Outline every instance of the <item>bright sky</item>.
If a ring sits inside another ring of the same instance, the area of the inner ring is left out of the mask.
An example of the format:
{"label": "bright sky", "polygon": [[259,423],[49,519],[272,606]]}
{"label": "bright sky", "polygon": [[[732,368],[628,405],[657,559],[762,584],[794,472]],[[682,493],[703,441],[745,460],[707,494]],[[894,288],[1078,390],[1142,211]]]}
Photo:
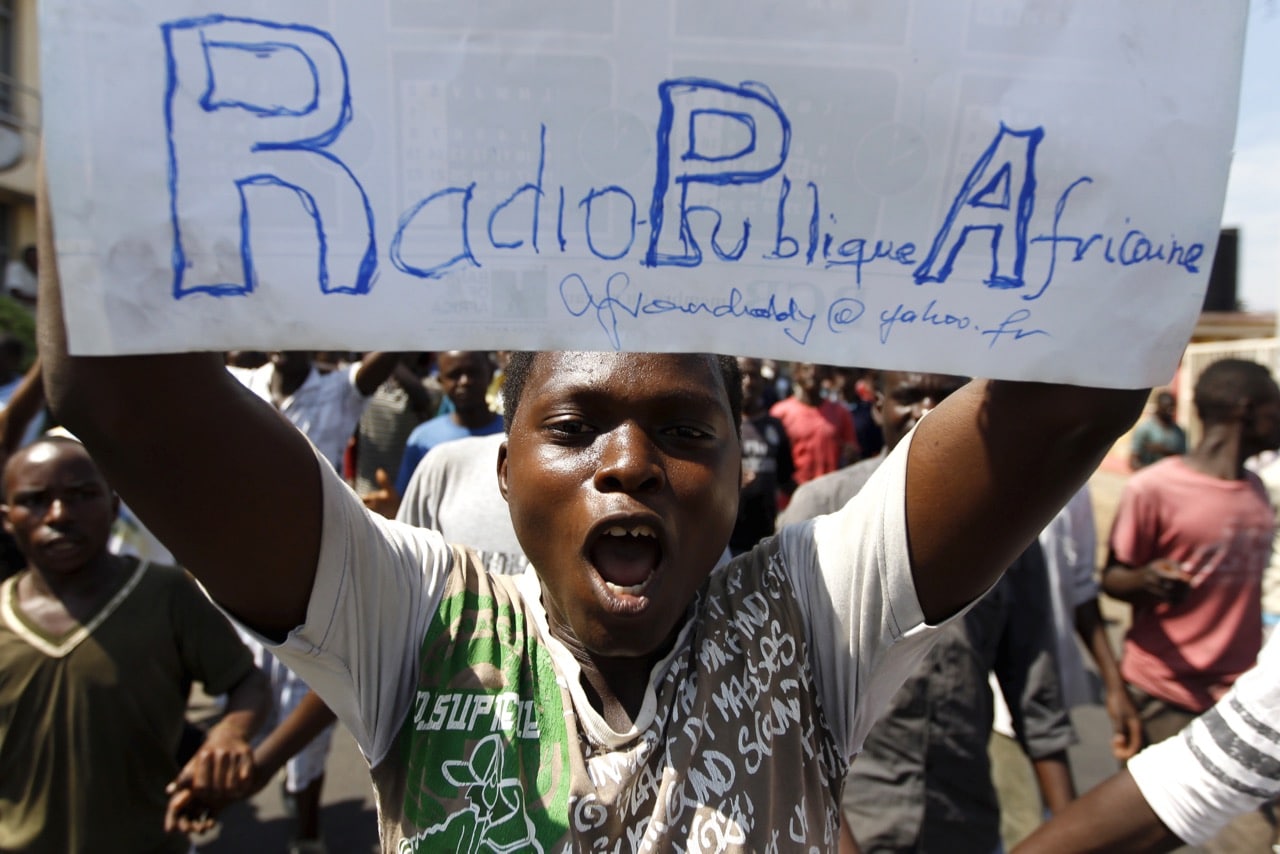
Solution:
{"label": "bright sky", "polygon": [[1249,16],[1235,157],[1229,179],[1223,224],[1241,228],[1239,296],[1249,310],[1276,310],[1280,305],[1280,3],[1275,0],[1254,0]]}

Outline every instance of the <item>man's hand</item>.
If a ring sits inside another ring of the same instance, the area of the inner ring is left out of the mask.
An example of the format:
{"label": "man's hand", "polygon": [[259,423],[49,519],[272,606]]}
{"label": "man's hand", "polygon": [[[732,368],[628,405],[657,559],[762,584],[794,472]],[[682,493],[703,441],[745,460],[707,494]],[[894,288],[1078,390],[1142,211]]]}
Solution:
{"label": "man's hand", "polygon": [[378,468],[375,473],[376,489],[361,497],[365,507],[389,519],[395,518],[401,502],[401,498],[385,469]]}
{"label": "man's hand", "polygon": [[1141,566],[1131,566],[1117,562],[1113,557],[1102,575],[1102,588],[1109,595],[1121,601],[1137,605],[1152,605],[1164,602],[1176,604],[1182,601],[1190,590],[1190,576],[1172,561],[1162,558]]}
{"label": "man's hand", "polygon": [[216,826],[218,809],[203,802],[195,796],[189,788],[182,788],[171,793],[164,820],[164,828],[166,832],[178,832],[186,834],[199,834],[211,830]]}
{"label": "man's hand", "polygon": [[1140,717],[1126,691],[1122,688],[1117,691],[1108,691],[1105,700],[1107,712],[1112,722],[1113,732],[1111,743],[1113,756],[1121,763],[1126,762],[1142,748],[1142,725]]}
{"label": "man's hand", "polygon": [[1190,589],[1190,577],[1174,562],[1162,558],[1141,567],[1143,589],[1148,594],[1162,601],[1177,604],[1185,598]]}
{"label": "man's hand", "polygon": [[165,818],[165,830],[188,833],[201,832],[214,826],[216,812],[231,802],[248,796],[254,791],[255,775],[252,747],[232,728],[219,725],[211,730],[201,747],[166,789],[170,799]]}

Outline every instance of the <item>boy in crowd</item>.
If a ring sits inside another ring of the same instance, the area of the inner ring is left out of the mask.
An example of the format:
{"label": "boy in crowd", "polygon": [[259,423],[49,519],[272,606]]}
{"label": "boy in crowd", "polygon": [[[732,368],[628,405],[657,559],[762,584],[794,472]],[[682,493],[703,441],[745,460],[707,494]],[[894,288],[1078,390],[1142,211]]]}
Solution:
{"label": "boy in crowd", "polygon": [[[859,847],[864,851],[989,852],[1000,848],[1000,819],[986,737],[994,718],[993,696],[987,678],[993,673],[1013,701],[1013,721],[1020,744],[1032,761],[1045,803],[1056,812],[1075,796],[1065,750],[1075,739],[1062,699],[1053,653],[1049,592],[1044,557],[1038,544],[1032,544],[970,611],[941,630],[938,642],[894,697],[890,709],[869,732],[863,751],[850,771],[844,798],[850,829]],[[884,453],[801,485],[779,521],[780,526],[839,511],[860,490],[920,419],[966,383],[965,378],[931,373],[886,371],[877,373],[873,415],[885,438]]]}
{"label": "boy in crowd", "polygon": [[439,381],[445,396],[452,405],[452,411],[438,416],[422,424],[411,432],[405,446],[395,484],[395,495],[403,497],[415,469],[423,458],[434,448],[446,442],[469,436],[481,436],[499,433],[502,429],[502,417],[490,410],[485,396],[495,369],[489,353],[481,351],[448,351],[437,355]]}
{"label": "boy in crowd", "polygon": [[1135,428],[1132,434],[1130,464],[1132,469],[1136,471],[1169,456],[1185,454],[1187,449],[1186,434],[1175,420],[1175,399],[1169,391],[1163,390],[1156,394],[1154,410],[1151,417],[1140,422]]}
{"label": "boy in crowd", "polygon": [[210,732],[179,778],[232,792],[248,787],[252,768],[249,743],[268,706],[266,682],[232,628],[182,571],[109,554],[106,543],[119,501],[81,444],[66,438],[44,438],[13,455],[4,469],[4,524],[28,560],[26,570],[0,584],[0,842],[0,850],[68,854],[99,851],[186,852],[191,845],[184,835],[166,830],[166,785],[178,775],[177,757],[191,681],[200,681],[209,693],[228,693],[226,716]]}
{"label": "boy in crowd", "polygon": [[739,357],[737,361],[742,377],[743,398],[740,438],[743,456],[743,481],[736,521],[730,539],[730,549],[734,555],[747,551],[773,532],[777,511],[779,493],[790,495],[795,488],[792,450],[784,425],[770,414],[764,402],[763,393],[765,386],[760,359]]}
{"label": "boy in crowd", "polygon": [[[1147,744],[1170,738],[1224,695],[1233,682],[1255,662],[1262,641],[1261,580],[1271,556],[1275,520],[1262,482],[1243,465],[1253,455],[1280,447],[1280,392],[1266,368],[1254,362],[1226,358],[1208,366],[1195,384],[1195,406],[1205,429],[1201,440],[1189,455],[1168,457],[1140,471],[1125,486],[1110,535],[1110,560],[1101,580],[1104,592],[1133,606],[1132,620],[1125,643],[1120,667],[1141,716]],[[1261,845],[1269,844],[1273,829],[1257,814],[1240,817],[1228,830]],[[1239,841],[1224,840],[1216,850],[1238,850]]]}
{"label": "boy in crowd", "polygon": [[801,484],[850,464],[860,457],[853,420],[848,409],[824,396],[832,375],[832,367],[810,363],[795,363],[792,367],[792,395],[771,406],[769,414],[783,423],[790,442],[795,466],[794,481]]}

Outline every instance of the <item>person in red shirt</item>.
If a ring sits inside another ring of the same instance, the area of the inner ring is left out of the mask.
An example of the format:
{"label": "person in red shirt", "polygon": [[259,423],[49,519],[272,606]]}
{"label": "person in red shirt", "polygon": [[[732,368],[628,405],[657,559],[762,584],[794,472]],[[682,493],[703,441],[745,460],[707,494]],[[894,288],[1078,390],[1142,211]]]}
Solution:
{"label": "person in red shirt", "polygon": [[[1135,474],[1125,487],[1110,536],[1110,557],[1101,582],[1106,593],[1133,606],[1132,624],[1125,641],[1121,670],[1142,718],[1148,744],[1169,738],[1214,704],[1255,661],[1261,645],[1261,576],[1270,559],[1274,519],[1263,484],[1243,464],[1251,455],[1280,447],[1280,391],[1263,365],[1230,358],[1210,365],[1195,386],[1195,405],[1205,428],[1202,440],[1187,456],[1169,456]],[[1251,815],[1238,822],[1256,822],[1259,843],[1270,844],[1271,829]],[[1219,850],[1247,850],[1225,846]]]}
{"label": "person in red shirt", "polygon": [[852,417],[844,405],[823,398],[823,386],[832,379],[832,367],[810,363],[797,363],[792,366],[793,396],[773,405],[769,414],[782,422],[791,443],[795,466],[794,480],[798,485],[846,466],[859,458],[859,449]]}

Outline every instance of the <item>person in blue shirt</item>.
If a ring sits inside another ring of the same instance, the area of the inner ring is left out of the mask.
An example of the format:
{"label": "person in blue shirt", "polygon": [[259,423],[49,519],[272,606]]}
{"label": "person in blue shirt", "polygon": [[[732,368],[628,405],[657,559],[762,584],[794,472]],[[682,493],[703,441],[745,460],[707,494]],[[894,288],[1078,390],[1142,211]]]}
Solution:
{"label": "person in blue shirt", "polygon": [[489,353],[481,351],[447,351],[438,355],[439,380],[446,397],[453,405],[453,411],[436,417],[420,425],[409,435],[395,483],[396,492],[402,496],[417,465],[433,447],[448,441],[469,436],[491,435],[503,431],[502,415],[490,411],[486,399],[486,393],[493,375],[494,367]]}

